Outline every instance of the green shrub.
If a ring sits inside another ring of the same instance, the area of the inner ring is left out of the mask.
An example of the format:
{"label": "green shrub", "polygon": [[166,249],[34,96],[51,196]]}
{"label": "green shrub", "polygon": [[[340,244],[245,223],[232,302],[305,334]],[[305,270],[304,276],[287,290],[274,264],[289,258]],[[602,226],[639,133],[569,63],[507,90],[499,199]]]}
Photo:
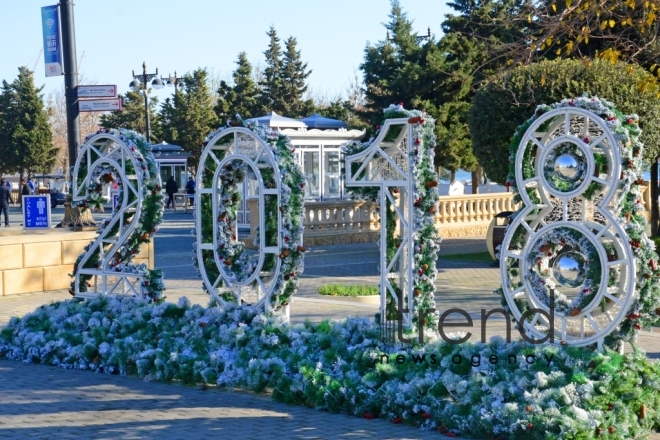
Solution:
{"label": "green shrub", "polygon": [[579,60],[554,60],[516,68],[506,74],[495,77],[475,95],[468,119],[474,152],[489,178],[502,184],[507,180],[509,147],[516,128],[534,115],[537,106],[543,104],[551,105],[564,99],[581,96],[585,93],[603,98],[614,103],[619,110],[627,114],[639,114],[642,131],[641,140],[645,145],[644,158],[648,163],[660,155],[660,98],[654,89],[641,90],[640,84],[652,75],[640,67],[622,63],[612,64],[606,61],[594,61],[589,65]]}
{"label": "green shrub", "polygon": [[363,285],[354,285],[332,284],[320,286],[318,289],[318,293],[322,295],[337,296],[348,296],[352,297],[359,296],[371,296],[380,294],[377,286]]}

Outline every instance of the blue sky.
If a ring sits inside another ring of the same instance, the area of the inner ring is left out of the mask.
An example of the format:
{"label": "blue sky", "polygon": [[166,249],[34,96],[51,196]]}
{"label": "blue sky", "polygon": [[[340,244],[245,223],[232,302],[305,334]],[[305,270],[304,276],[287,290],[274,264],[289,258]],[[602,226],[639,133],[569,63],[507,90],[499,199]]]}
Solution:
{"label": "blue sky", "polygon": [[[313,71],[308,82],[317,95],[333,96],[343,92],[362,60],[364,47],[367,41],[375,42],[386,37],[382,23],[387,22],[390,5],[389,0],[260,0],[244,1],[222,0],[191,0],[183,1],[159,0],[76,0],[74,9],[79,70],[87,79],[100,84],[117,84],[121,94],[128,89],[132,70],[139,71],[144,60],[150,74],[157,67],[162,75],[187,72],[203,66],[223,78],[233,71],[238,53],[244,50],[253,64],[263,61],[263,52],[268,44],[267,29],[272,23],[283,41],[288,36],[296,36],[304,60]],[[3,1],[3,24],[0,28],[0,38],[3,42],[0,70],[0,79],[14,80],[19,66],[36,67],[35,82],[39,85],[45,85],[44,94],[63,87],[63,78],[45,78],[43,62],[40,7],[55,4],[58,0]],[[450,9],[444,2],[423,0],[401,0],[402,6],[412,20],[418,33],[425,34],[429,25],[433,34],[440,35],[440,24]],[[156,93],[161,101],[173,92],[170,87]]]}

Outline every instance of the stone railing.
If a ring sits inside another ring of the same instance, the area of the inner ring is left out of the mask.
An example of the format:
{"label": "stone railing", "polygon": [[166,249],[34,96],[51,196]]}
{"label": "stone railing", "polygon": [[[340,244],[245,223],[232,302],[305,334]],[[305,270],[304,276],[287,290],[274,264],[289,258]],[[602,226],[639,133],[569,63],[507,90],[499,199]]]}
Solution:
{"label": "stone railing", "polygon": [[443,237],[451,237],[485,235],[492,219],[502,211],[515,211],[518,207],[513,203],[513,193],[492,193],[490,194],[470,194],[454,196],[441,196],[435,221]]}
{"label": "stone railing", "polygon": [[[306,202],[304,213],[304,244],[309,245],[342,244],[376,241],[379,234],[379,223],[377,217],[374,213],[377,205],[372,202],[349,200],[351,201],[338,201]],[[258,225],[258,204],[256,199],[248,201],[250,209],[251,231],[250,235],[246,242],[249,247],[254,240],[255,229]]]}

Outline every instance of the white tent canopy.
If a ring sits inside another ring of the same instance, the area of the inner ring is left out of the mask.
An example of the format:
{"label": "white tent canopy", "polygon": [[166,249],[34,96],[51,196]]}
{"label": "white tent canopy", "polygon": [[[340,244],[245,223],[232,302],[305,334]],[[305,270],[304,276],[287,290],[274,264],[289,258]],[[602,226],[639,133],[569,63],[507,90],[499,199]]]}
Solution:
{"label": "white tent canopy", "polygon": [[298,120],[281,116],[274,112],[267,115],[249,119],[246,122],[256,123],[267,126],[271,128],[305,128],[308,126],[306,124]]}

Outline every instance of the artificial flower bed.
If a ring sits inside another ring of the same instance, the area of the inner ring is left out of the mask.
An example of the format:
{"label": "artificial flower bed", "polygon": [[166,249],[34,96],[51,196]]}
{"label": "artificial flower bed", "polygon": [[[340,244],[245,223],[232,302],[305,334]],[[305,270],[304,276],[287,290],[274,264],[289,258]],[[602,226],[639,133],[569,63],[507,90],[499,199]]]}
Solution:
{"label": "artificial flower bed", "polygon": [[622,356],[610,351],[603,354],[586,350],[550,345],[507,344],[502,338],[493,338],[490,342],[452,345],[438,339],[423,346],[405,346],[380,343],[380,327],[366,320],[356,319],[294,325],[286,324],[281,317],[266,317],[242,308],[192,307],[184,297],[178,303],[147,304],[124,298],[100,298],[85,302],[65,301],[41,307],[20,319],[15,317],[0,333],[0,358],[109,373],[131,374],[148,379],[241,388],[258,392],[271,391],[274,400],[351,414],[367,419],[382,418],[398,423],[413,424],[454,436],[495,439],[632,439],[660,426],[660,363],[647,361],[643,353]]}

